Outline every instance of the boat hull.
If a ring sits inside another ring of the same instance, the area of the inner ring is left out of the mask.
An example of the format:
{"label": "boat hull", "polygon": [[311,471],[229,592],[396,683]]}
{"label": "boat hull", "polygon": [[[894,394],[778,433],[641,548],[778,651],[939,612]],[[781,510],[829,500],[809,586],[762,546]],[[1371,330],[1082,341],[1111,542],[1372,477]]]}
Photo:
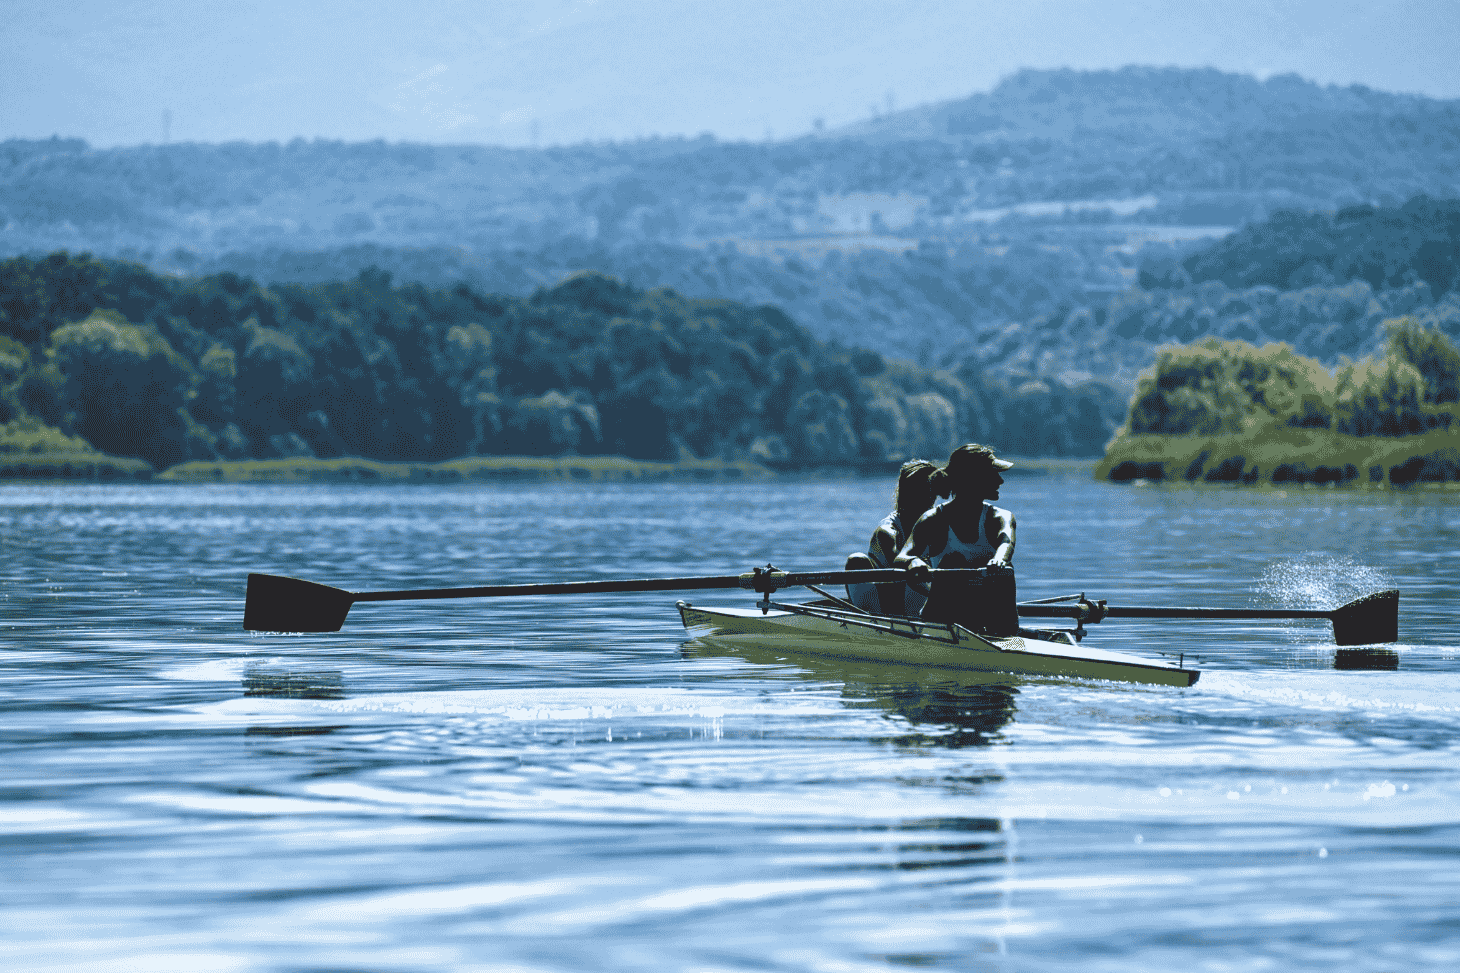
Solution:
{"label": "boat hull", "polygon": [[961,626],[919,622],[915,620],[860,614],[817,605],[773,605],[764,613],[761,608],[699,607],[683,601],[676,603],[687,632],[694,638],[721,644],[752,646],[788,652],[895,665],[1038,676],[1058,676],[1188,687],[1198,680],[1200,672],[1167,662],[1079,646],[1071,637],[1059,642],[1021,636],[1006,638],[980,636]]}

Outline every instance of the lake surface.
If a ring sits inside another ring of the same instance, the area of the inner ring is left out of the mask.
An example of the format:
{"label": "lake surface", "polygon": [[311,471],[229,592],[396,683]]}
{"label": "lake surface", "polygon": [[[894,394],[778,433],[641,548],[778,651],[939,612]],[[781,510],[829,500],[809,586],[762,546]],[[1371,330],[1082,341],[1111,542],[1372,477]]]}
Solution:
{"label": "lake surface", "polygon": [[[1001,500],[1019,516],[1019,594],[1028,599],[1083,591],[1119,604],[1330,607],[1368,589],[1401,587],[1398,672],[1337,671],[1327,624],[1111,620],[1090,629],[1089,646],[1200,657],[1201,680],[1189,690],[1061,680],[989,679],[720,652],[686,639],[669,594],[356,605],[341,634],[280,637],[241,632],[246,572],[284,573],[358,590],[744,571],[769,562],[790,570],[837,569],[888,509],[891,480],[819,480],[766,484],[396,487],[0,485],[0,968],[20,970],[523,971],[760,970],[1452,970],[1460,968],[1460,640],[1454,627],[1460,493],[1118,487],[1055,474],[1010,478]],[[746,604],[749,594],[701,591],[681,596],[700,604]]]}

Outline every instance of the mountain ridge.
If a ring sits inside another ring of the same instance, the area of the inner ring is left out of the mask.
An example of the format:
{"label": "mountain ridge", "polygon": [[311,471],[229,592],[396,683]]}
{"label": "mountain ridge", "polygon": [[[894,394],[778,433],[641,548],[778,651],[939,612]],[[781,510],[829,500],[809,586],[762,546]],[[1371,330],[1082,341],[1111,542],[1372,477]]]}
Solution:
{"label": "mountain ridge", "polygon": [[[1266,127],[1304,115],[1413,114],[1460,111],[1460,100],[1379,91],[1362,85],[1320,85],[1294,74],[1277,74],[1266,79],[1209,68],[1194,69],[1132,65],[1111,70],[1023,69],[1001,80],[991,91],[915,107],[841,127],[830,133],[848,137],[911,139],[955,139],[961,136],[1008,134],[1019,131],[1047,135],[1139,127],[1156,129],[1151,120],[1160,117],[1170,128],[1190,136],[1213,137],[1241,122],[1250,127]],[[1021,126],[1007,121],[1021,109],[1032,114],[1035,124]],[[1219,103],[1228,109],[1225,121],[1215,109]]]}
{"label": "mountain ridge", "polygon": [[[1318,84],[1289,76],[1259,79],[1206,69],[1132,67],[1103,72],[1023,70],[970,97],[894,113],[877,122],[782,142],[658,139],[535,149],[326,142],[187,144],[96,151],[78,140],[0,143],[0,256],[65,250],[136,261],[173,274],[243,273],[271,284],[348,279],[371,266],[437,287],[458,283],[521,296],[579,270],[596,269],[645,287],[670,286],[686,294],[784,306],[818,338],[936,365],[973,354],[1014,381],[1053,378],[1066,371],[1097,372],[1128,386],[1151,349],[1133,344],[1081,363],[1073,353],[1051,356],[1046,343],[1080,307],[1096,314],[1158,255],[1183,260],[1197,244],[1284,210],[1334,210],[1362,204],[1391,208],[1419,195],[1460,196],[1460,112],[1457,102]],[[998,116],[998,126],[950,134],[948,125],[983,113]],[[940,120],[942,134],[924,139],[910,128]],[[1141,333],[1166,334],[1166,325],[1141,325]]]}

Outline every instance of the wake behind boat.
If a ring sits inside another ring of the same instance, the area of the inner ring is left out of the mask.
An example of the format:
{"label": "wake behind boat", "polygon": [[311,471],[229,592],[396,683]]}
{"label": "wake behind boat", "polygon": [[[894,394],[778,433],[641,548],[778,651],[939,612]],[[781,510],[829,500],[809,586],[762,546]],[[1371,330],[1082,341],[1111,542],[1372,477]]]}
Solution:
{"label": "wake behind boat", "polygon": [[1034,676],[1061,676],[1187,687],[1197,682],[1201,672],[1173,662],[1139,657],[1081,646],[1074,630],[1020,630],[1020,635],[1005,637],[979,635],[958,624],[925,622],[909,618],[872,614],[839,607],[832,600],[800,604],[763,602],[751,608],[701,607],[680,600],[676,605],[686,630],[694,639],[728,646],[762,647],[792,653],[896,665]]}

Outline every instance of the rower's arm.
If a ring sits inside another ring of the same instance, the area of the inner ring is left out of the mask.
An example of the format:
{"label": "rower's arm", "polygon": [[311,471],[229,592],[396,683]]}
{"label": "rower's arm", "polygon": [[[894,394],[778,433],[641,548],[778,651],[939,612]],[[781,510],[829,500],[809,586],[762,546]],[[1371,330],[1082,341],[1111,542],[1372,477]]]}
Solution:
{"label": "rower's arm", "polygon": [[890,529],[884,525],[878,527],[873,533],[868,553],[873,555],[873,561],[881,568],[891,567],[899,553],[896,543],[896,537]]}
{"label": "rower's arm", "polygon": [[919,518],[909,535],[907,541],[893,562],[893,567],[907,569],[915,567],[912,562],[917,561],[924,567],[928,567],[922,560],[923,555],[929,552],[927,538],[932,530],[933,512],[929,511]]}
{"label": "rower's arm", "polygon": [[991,512],[993,521],[994,535],[991,539],[995,547],[995,551],[989,563],[993,565],[1011,566],[1016,540],[1016,525],[1013,512],[999,508],[994,508]]}

